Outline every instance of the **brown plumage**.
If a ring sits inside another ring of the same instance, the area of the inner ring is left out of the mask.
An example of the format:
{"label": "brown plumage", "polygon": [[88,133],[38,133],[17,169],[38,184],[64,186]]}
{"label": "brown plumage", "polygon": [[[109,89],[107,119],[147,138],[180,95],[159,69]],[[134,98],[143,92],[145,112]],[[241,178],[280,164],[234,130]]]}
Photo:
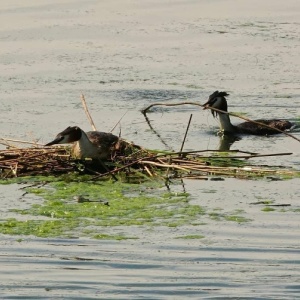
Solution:
{"label": "brown plumage", "polygon": [[[255,120],[255,122],[265,124],[272,127],[277,129],[269,128],[255,123],[249,122],[244,122],[237,125],[232,125],[228,114],[226,114],[212,110],[213,117],[219,117],[221,130],[224,131],[224,134],[240,134],[263,135],[271,135],[281,133],[275,129],[283,131],[290,129],[293,125],[292,123],[286,120],[276,119],[269,120],[261,119]],[[229,96],[229,93],[216,91],[210,95],[208,101],[204,105],[204,109],[212,108],[216,108],[227,112],[228,105],[225,96]]]}
{"label": "brown plumage", "polygon": [[[127,146],[131,144],[110,133],[95,131],[85,132],[77,126],[72,127],[68,127],[63,131],[59,133],[53,141],[44,146],[50,146],[56,144],[74,143],[72,150],[72,154],[77,158],[84,159],[82,158],[103,159],[109,159],[113,157],[116,152],[122,152]],[[139,146],[134,145],[135,148]]]}

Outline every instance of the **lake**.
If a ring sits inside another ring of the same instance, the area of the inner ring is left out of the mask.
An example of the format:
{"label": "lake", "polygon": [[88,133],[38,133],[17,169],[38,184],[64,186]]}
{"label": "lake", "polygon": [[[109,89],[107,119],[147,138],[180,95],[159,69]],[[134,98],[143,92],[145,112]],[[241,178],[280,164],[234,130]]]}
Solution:
{"label": "lake", "polygon": [[[218,123],[209,112],[192,105],[172,107],[155,107],[148,115],[152,126],[159,136],[150,129],[140,110],[156,102],[171,103],[189,101],[204,103],[214,90],[228,91],[229,111],[245,114],[249,118],[285,118],[299,123],[300,111],[299,67],[300,29],[299,15],[300,5],[299,0],[275,1],[191,0],[184,1],[130,0],[100,1],[92,0],[32,1],[2,0],[0,5],[1,123],[1,137],[43,143],[51,141],[57,133],[71,125],[77,125],[86,130],[92,130],[79,101],[83,93],[98,130],[109,132],[120,121],[112,132],[147,148],[179,150],[190,115],[193,115],[184,150],[219,149]],[[224,180],[184,180],[183,185],[170,186],[174,192],[188,192],[190,204],[203,206],[207,213],[201,217],[198,224],[175,227],[159,226],[123,226],[102,229],[108,233],[120,232],[137,238],[133,240],[114,241],[83,238],[65,239],[43,239],[30,236],[25,237],[1,235],[1,257],[0,294],[2,299],[283,299],[297,299],[300,294],[300,261],[299,224],[300,202],[299,178],[280,180],[276,178],[249,180],[223,177]],[[252,162],[262,165],[282,166],[300,170],[300,143],[284,134],[271,137],[248,136],[234,143],[230,148],[266,154],[292,152],[293,155],[255,158]],[[30,194],[24,198],[19,185],[0,185],[1,219],[10,218],[10,209],[38,203],[43,200]],[[260,201],[270,201],[273,205],[290,204],[265,211],[265,205],[253,205]],[[187,239],[179,238],[190,235],[204,238]],[[300,131],[295,129],[294,135],[300,139]],[[232,118],[234,124],[242,120]],[[239,222],[238,216],[248,221]]]}

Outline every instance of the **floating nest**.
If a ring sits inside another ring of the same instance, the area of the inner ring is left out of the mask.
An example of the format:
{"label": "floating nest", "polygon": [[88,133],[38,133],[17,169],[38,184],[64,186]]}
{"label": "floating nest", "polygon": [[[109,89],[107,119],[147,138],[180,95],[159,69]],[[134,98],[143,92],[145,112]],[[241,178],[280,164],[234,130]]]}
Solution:
{"label": "floating nest", "polygon": [[76,172],[80,174],[88,174],[93,175],[94,180],[105,177],[112,177],[116,180],[116,176],[134,177],[138,176],[157,177],[162,177],[166,179],[178,178],[206,179],[210,176],[224,176],[244,178],[250,178],[270,176],[299,176],[299,172],[292,170],[279,167],[261,166],[254,165],[249,163],[249,159],[262,156],[289,155],[292,153],[266,154],[265,155],[238,151],[232,151],[224,153],[211,150],[203,150],[187,152],[161,152],[134,148],[128,149],[123,153],[115,153],[110,160],[103,162],[87,159],[83,160],[79,160],[72,157],[70,147],[43,147],[35,146],[30,148],[21,148],[11,147],[4,150],[0,150],[0,179],[27,176],[35,176],[39,175],[46,176],[50,175],[54,176]]}
{"label": "floating nest", "polygon": [[[299,176],[299,171],[277,167],[263,166],[254,165],[249,163],[250,158],[265,156],[275,156],[290,155],[293,153],[262,154],[231,150],[227,152],[220,152],[213,150],[203,150],[187,152],[168,152],[147,150],[135,145],[128,143],[128,147],[113,150],[111,159],[105,162],[89,159],[79,160],[71,156],[71,147],[44,147],[36,143],[0,138],[0,143],[8,148],[4,150],[0,150],[0,179],[27,176],[35,176],[40,175],[45,176],[50,175],[54,176],[74,172],[81,174],[92,174],[94,180],[104,177],[113,177],[116,181],[118,176],[125,176],[126,178],[141,177],[161,177],[167,180],[174,178],[181,178],[206,179],[210,176],[227,176],[243,178],[248,178],[270,176],[285,176],[290,177]],[[148,118],[146,117],[146,113],[153,105],[161,105],[172,106],[188,104],[201,105],[197,103],[186,102],[184,103],[170,104],[156,103],[151,105],[142,111],[151,130],[156,133],[153,129]],[[87,107],[84,95],[80,95],[84,110],[93,129],[97,130]],[[34,145],[29,148],[22,148],[16,147],[8,142],[21,144]],[[190,125],[192,115],[191,114],[181,149],[183,149],[184,142]],[[288,133],[284,133],[295,139],[300,140]]]}

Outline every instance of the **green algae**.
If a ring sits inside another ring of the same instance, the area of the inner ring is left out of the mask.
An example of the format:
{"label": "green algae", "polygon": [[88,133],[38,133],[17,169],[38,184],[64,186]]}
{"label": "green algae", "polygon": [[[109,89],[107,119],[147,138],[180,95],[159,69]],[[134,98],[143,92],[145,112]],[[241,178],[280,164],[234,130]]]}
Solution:
{"label": "green algae", "polygon": [[[58,237],[83,236],[98,239],[114,239],[118,240],[132,238],[125,235],[107,233],[106,227],[129,226],[162,226],[175,227],[190,224],[206,212],[200,206],[189,204],[189,194],[168,192],[162,188],[162,182],[155,180],[140,184],[130,184],[125,182],[101,181],[94,182],[90,181],[79,182],[77,178],[42,178],[30,181],[26,178],[26,183],[31,185],[24,190],[29,194],[33,194],[42,200],[40,204],[34,204],[25,209],[14,208],[11,211],[18,215],[22,216],[21,221],[17,218],[0,220],[0,232],[5,234],[18,235],[32,235],[40,237]],[[82,197],[85,201],[79,203],[78,198]]]}
{"label": "green algae", "polygon": [[248,222],[252,220],[250,219],[240,215],[243,213],[246,213],[242,210],[235,210],[226,214],[227,213],[222,213],[217,211],[220,209],[217,209],[212,212],[208,213],[209,217],[213,220],[218,221],[224,220],[233,222],[242,223]]}
{"label": "green algae", "polygon": [[177,239],[202,239],[206,237],[202,235],[198,235],[194,234],[195,235],[191,235],[179,236],[175,238]]}
{"label": "green algae", "polygon": [[135,237],[127,237],[123,235],[117,235],[101,234],[97,234],[93,236],[94,239],[98,239],[111,240],[120,240],[118,241],[132,239],[138,239]]}
{"label": "green algae", "polygon": [[229,215],[224,217],[225,219],[225,220],[234,222],[241,223],[249,222],[251,220],[249,219],[239,215]]}
{"label": "green algae", "polygon": [[10,218],[0,223],[0,232],[4,234],[17,235],[33,235],[39,237],[46,237],[61,236],[63,233],[65,228],[64,224],[62,220],[47,220],[43,221],[33,220],[19,221],[14,218]]}
{"label": "green algae", "polygon": [[261,210],[264,212],[270,212],[275,211],[275,208],[273,208],[268,206],[266,207],[265,207]]}

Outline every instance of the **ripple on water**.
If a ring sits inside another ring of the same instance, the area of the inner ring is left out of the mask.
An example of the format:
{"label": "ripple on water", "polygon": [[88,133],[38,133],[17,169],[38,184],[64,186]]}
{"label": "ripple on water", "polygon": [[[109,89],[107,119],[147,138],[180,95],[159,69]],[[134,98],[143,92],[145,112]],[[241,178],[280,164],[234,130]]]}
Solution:
{"label": "ripple on water", "polygon": [[265,298],[280,299],[292,298],[299,290],[299,262],[298,249],[259,247],[217,247],[203,244],[196,241],[190,241],[182,243],[166,243],[162,245],[154,242],[143,244],[136,242],[114,242],[83,240],[45,240],[35,239],[24,241],[20,243],[7,239],[5,243],[1,242],[1,275],[2,297],[9,300],[19,295],[27,295],[31,297],[41,297],[75,299],[79,291],[82,298],[95,299],[100,296],[105,298],[132,299],[150,298],[171,299],[179,299],[184,296],[188,296],[194,299],[201,297],[209,299],[215,299],[219,297],[241,297],[255,299]]}

